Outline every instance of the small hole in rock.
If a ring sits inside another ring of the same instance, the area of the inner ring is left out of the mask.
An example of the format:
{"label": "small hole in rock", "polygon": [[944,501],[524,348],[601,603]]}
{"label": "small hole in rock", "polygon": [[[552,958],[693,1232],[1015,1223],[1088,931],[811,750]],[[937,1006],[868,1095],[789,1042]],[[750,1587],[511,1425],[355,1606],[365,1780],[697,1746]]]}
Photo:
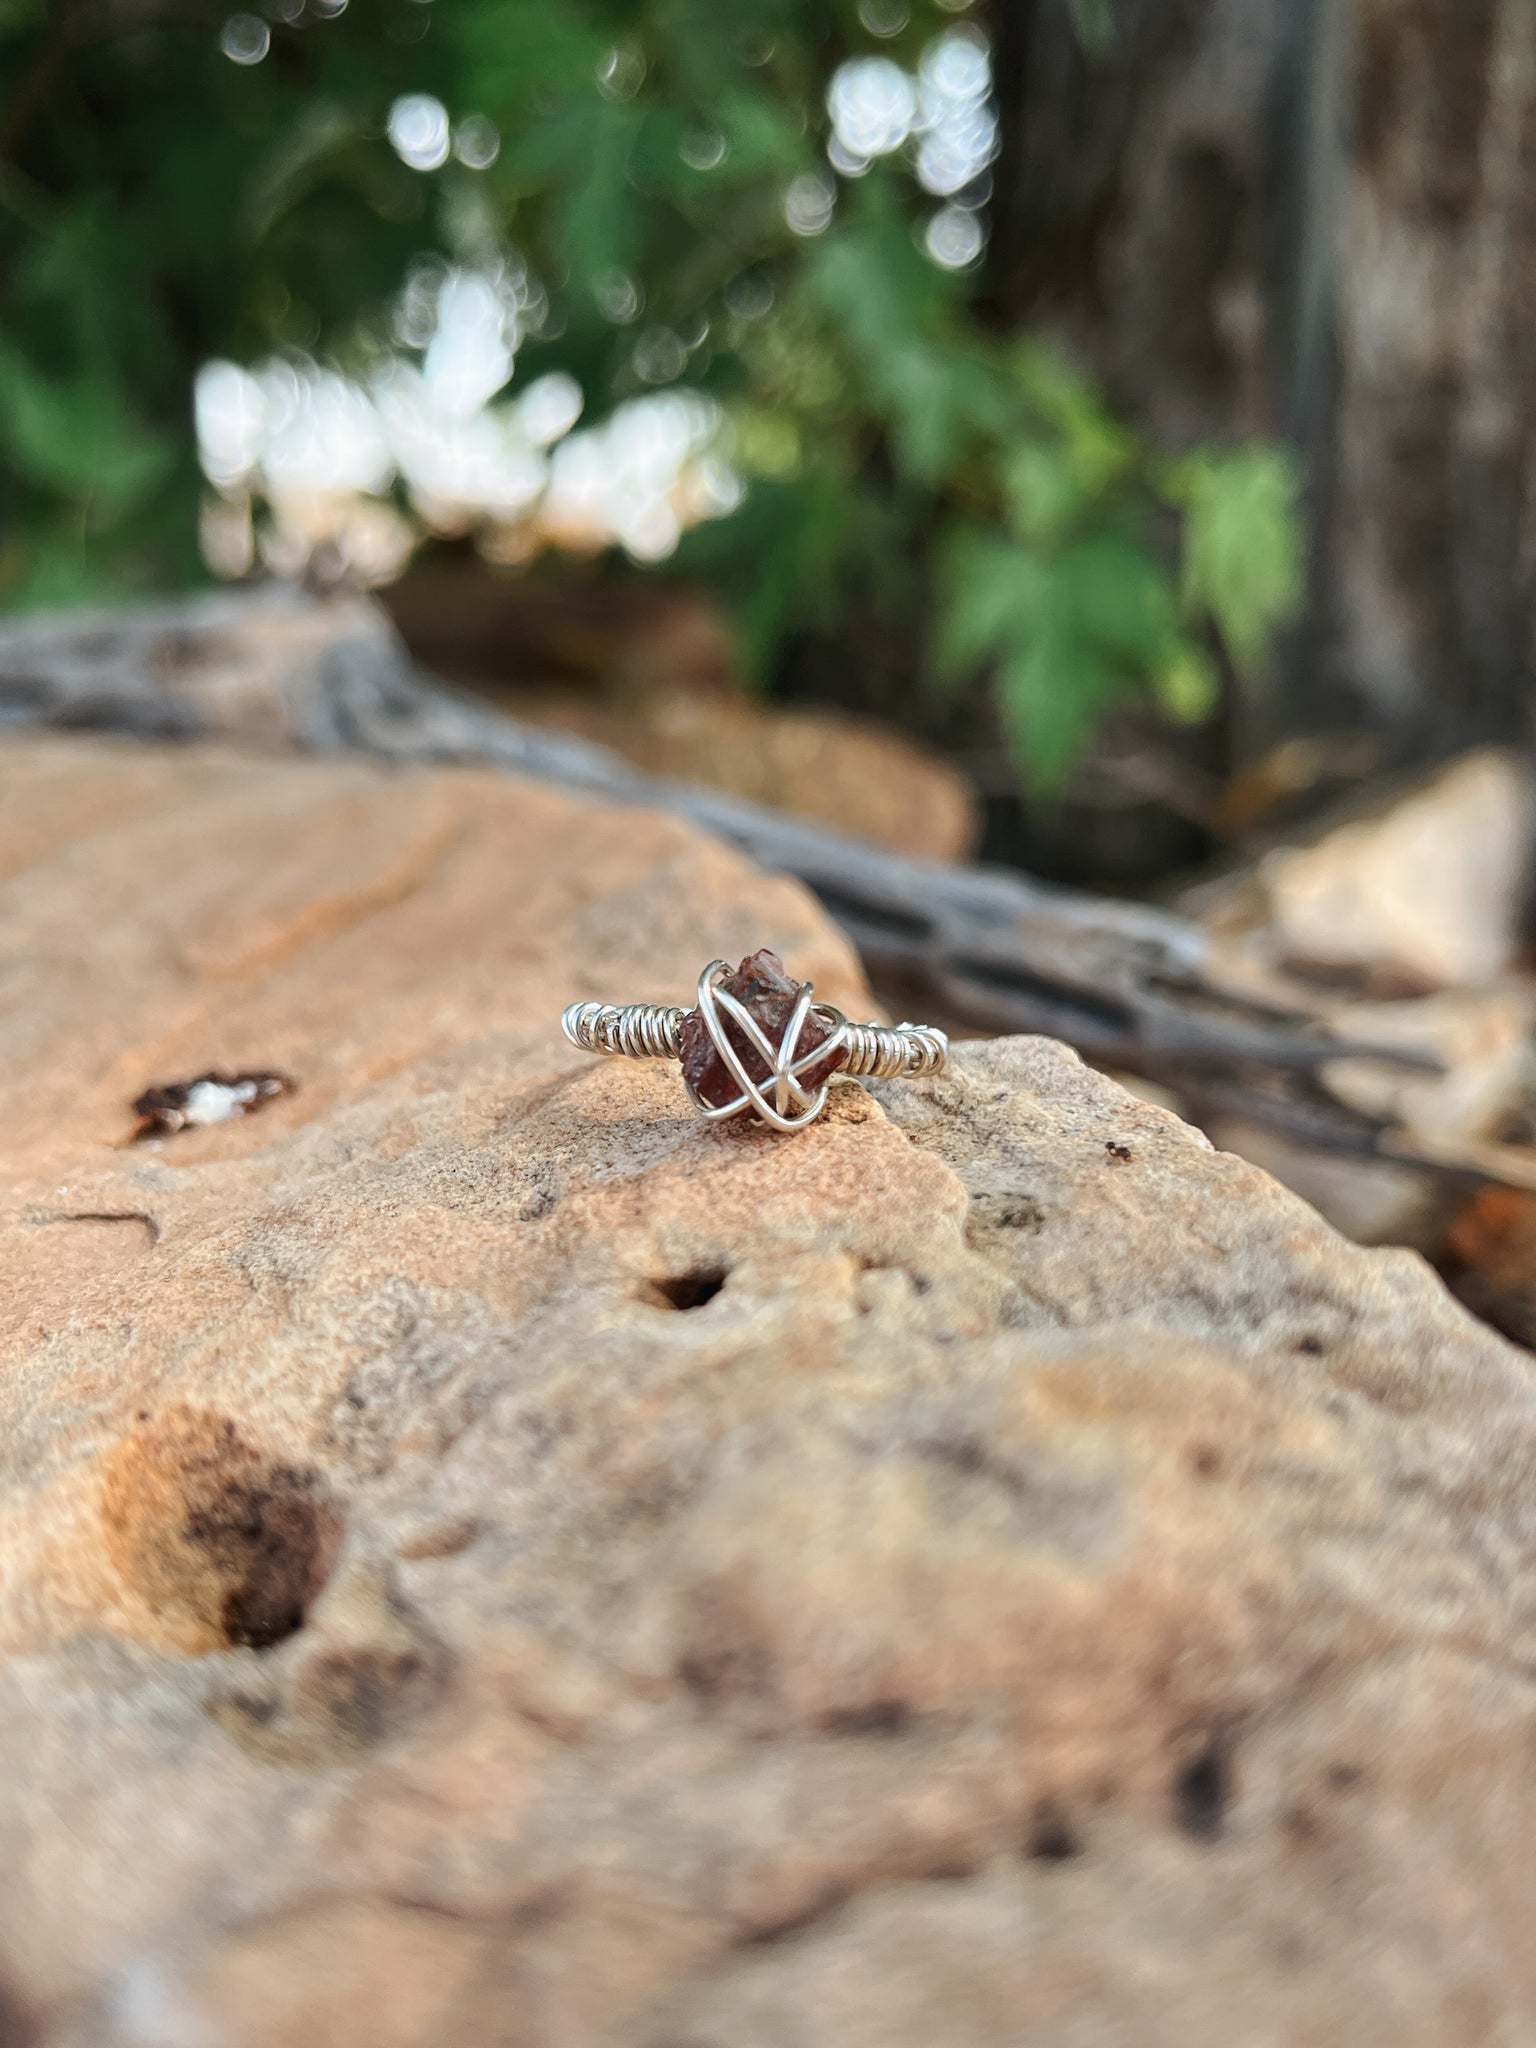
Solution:
{"label": "small hole in rock", "polygon": [[662,1304],[676,1311],[687,1312],[704,1306],[721,1292],[728,1274],[723,1267],[704,1267],[671,1278],[655,1280],[652,1284],[655,1294],[660,1297]]}
{"label": "small hole in rock", "polygon": [[1309,1334],[1298,1339],[1293,1347],[1295,1352],[1311,1356],[1322,1356],[1326,1348],[1322,1339],[1315,1335]]}
{"label": "small hole in rock", "polygon": [[1178,1773],[1174,1781],[1173,1796],[1175,1819],[1183,1831],[1199,1840],[1215,1840],[1221,1834],[1231,1789],[1229,1759],[1222,1745],[1213,1737]]}
{"label": "small hole in rock", "polygon": [[1026,1854],[1030,1859],[1053,1863],[1068,1861],[1081,1853],[1081,1845],[1065,1814],[1053,1801],[1042,1801],[1035,1810],[1026,1842]]}
{"label": "small hole in rock", "polygon": [[1189,1465],[1194,1474],[1203,1479],[1213,1479],[1221,1475],[1223,1468],[1222,1454],[1217,1447],[1208,1443],[1201,1443],[1192,1447],[1189,1454]]}

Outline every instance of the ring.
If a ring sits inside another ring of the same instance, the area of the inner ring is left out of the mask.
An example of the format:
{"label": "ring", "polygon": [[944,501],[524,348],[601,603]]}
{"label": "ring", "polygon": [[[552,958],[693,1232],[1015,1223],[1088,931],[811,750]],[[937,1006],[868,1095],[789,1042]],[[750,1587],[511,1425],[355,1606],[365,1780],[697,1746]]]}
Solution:
{"label": "ring", "polygon": [[821,1115],[834,1075],[913,1079],[940,1072],[946,1063],[949,1042],[941,1029],[908,1023],[892,1026],[852,1023],[834,1006],[815,1002],[812,984],[793,981],[776,955],[764,948],[744,959],[733,972],[724,960],[711,961],[698,978],[696,1008],[654,1004],[571,1003],[561,1015],[567,1040],[582,1050],[607,1056],[679,1058],[689,1096],[705,1117],[714,1122],[749,1114],[783,1133],[801,1130]]}

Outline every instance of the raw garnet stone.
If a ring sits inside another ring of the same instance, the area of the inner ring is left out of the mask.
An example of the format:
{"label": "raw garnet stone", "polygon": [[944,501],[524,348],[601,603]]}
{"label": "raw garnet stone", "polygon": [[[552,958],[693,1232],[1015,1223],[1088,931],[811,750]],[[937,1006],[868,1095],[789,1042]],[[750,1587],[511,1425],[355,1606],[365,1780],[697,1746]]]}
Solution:
{"label": "raw garnet stone", "polygon": [[[800,988],[773,952],[763,949],[746,958],[719,986],[743,1003],[774,1047],[781,1046]],[[742,1091],[718,1053],[699,1009],[690,1010],[679,1021],[682,1074],[693,1097],[717,1109],[737,1099]],[[718,1021],[748,1073],[761,1086],[771,1070],[731,1016],[718,1010]],[[846,1049],[840,1043],[822,1059],[803,1068],[797,1078],[801,1086],[812,1092],[846,1063]],[[813,1010],[805,1017],[795,1057],[814,1050],[832,1035],[833,1028]]]}

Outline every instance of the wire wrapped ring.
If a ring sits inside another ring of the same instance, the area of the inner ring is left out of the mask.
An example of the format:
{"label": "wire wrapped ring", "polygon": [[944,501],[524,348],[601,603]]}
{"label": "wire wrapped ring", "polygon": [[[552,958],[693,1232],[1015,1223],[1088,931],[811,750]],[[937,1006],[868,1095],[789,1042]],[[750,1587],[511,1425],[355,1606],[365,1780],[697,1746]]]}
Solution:
{"label": "wire wrapped ring", "polygon": [[893,1026],[853,1023],[832,1005],[815,1002],[812,983],[793,983],[776,957],[765,950],[748,957],[733,971],[722,959],[711,962],[699,975],[695,1008],[645,1003],[624,1005],[587,1001],[570,1004],[561,1016],[564,1035],[579,1049],[607,1056],[680,1059],[690,1097],[708,1119],[719,1122],[748,1114],[785,1133],[802,1129],[822,1114],[833,1076],[912,1080],[942,1071],[949,1051],[946,1035],[935,1027],[906,1023]]}

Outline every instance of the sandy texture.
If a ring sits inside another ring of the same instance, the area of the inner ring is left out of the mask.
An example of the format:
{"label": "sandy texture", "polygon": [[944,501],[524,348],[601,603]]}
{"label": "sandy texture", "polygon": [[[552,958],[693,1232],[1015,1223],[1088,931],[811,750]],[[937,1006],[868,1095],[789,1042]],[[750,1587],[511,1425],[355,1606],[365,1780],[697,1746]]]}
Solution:
{"label": "sandy texture", "polygon": [[[58,739],[0,749],[0,2001],[0,2040],[74,2048],[1075,2048],[1514,2043],[1536,2028],[1529,1904],[1536,1875],[1536,1395],[1529,1361],[1461,1313],[1415,1257],[1352,1249],[1266,1178],[1039,1039],[968,1047],[930,1084],[838,1088],[827,1120],[796,1139],[704,1126],[671,1068],[587,1059],[560,1040],[558,1009],[576,995],[684,1000],[701,961],[769,944],[850,1014],[868,1011],[854,963],[805,896],[674,823],[474,773],[410,774]],[[249,1120],[129,1148],[136,1094],[214,1067],[286,1071],[300,1086]]]}

